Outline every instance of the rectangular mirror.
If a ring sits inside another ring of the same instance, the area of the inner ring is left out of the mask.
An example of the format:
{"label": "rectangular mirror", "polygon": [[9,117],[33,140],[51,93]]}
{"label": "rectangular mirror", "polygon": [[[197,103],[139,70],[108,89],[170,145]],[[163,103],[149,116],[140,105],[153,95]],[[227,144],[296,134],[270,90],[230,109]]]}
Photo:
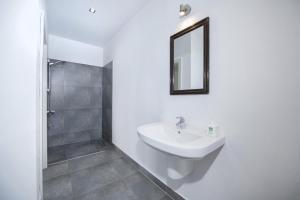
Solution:
{"label": "rectangular mirror", "polygon": [[205,18],[199,22],[177,33],[170,38],[170,95],[189,94],[208,94],[209,90],[209,18]]}

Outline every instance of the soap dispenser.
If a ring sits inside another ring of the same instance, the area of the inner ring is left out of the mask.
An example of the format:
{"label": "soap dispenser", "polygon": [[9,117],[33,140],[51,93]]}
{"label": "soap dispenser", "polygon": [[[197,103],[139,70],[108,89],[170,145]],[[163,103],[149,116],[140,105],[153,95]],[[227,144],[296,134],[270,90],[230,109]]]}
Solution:
{"label": "soap dispenser", "polygon": [[219,136],[218,135],[219,129],[219,127],[215,122],[211,121],[208,126],[207,134],[210,136],[215,137]]}

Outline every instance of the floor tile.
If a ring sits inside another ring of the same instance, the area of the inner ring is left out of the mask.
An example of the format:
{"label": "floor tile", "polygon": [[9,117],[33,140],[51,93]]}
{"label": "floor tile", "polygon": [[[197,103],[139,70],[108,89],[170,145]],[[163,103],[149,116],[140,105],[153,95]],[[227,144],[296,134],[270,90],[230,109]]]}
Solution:
{"label": "floor tile", "polygon": [[94,153],[100,151],[105,147],[105,143],[100,141],[89,141],[87,142],[77,143],[70,145],[69,146],[66,150],[66,155],[67,159],[68,159],[72,158],[89,154]]}
{"label": "floor tile", "polygon": [[89,193],[106,185],[114,182],[119,180],[118,176],[115,173],[108,164],[103,164],[105,165],[100,165],[90,168],[82,170],[79,171],[74,173],[71,177],[72,186],[74,195],[77,196]]}
{"label": "floor tile", "polygon": [[65,160],[66,160],[66,156],[64,151],[63,149],[49,148],[48,149],[48,164],[59,162]]}
{"label": "floor tile", "polygon": [[137,172],[136,168],[131,165],[128,163],[122,158],[114,160],[110,163],[112,169],[115,170],[118,175],[122,178],[124,178],[134,174],[137,173]]}
{"label": "floor tile", "polygon": [[100,152],[85,156],[79,159],[75,159],[69,160],[69,170],[72,172],[78,171],[79,170],[88,168],[99,165],[107,163],[115,159],[117,159],[121,157],[122,156],[110,148],[107,148],[104,152]]}
{"label": "floor tile", "polygon": [[119,182],[119,181],[107,185],[86,195],[75,198],[77,200],[139,200],[126,186],[123,182]]}
{"label": "floor tile", "polygon": [[158,200],[164,197],[165,195],[161,190],[148,180],[142,175],[139,173],[137,173],[124,179],[124,181],[129,189],[139,198],[145,200]]}
{"label": "floor tile", "polygon": [[46,181],[60,176],[68,174],[69,167],[68,166],[68,162],[64,162],[62,163],[56,164],[52,166],[51,165],[47,168],[43,170],[43,180]]}
{"label": "floor tile", "polygon": [[48,181],[44,182],[44,199],[47,200],[67,199],[71,199],[73,198],[72,193],[72,188],[70,178],[67,174],[66,176],[62,176],[52,179]]}
{"label": "floor tile", "polygon": [[[111,146],[107,144],[101,151],[93,154],[87,155],[51,165],[43,171],[44,179],[44,200],[173,200],[168,196],[159,188],[142,174],[127,160]],[[90,145],[96,145],[101,146],[101,142],[91,142]],[[61,150],[65,150],[69,148],[69,146],[64,146],[57,149]],[[80,147],[82,145],[77,144],[76,147]]]}
{"label": "floor tile", "polygon": [[71,148],[66,149],[66,155],[67,159],[68,159],[72,158],[89,154],[96,152],[97,152],[96,146],[92,144],[88,143],[81,143],[83,144],[73,145],[69,147]]}
{"label": "floor tile", "polygon": [[69,159],[94,153],[102,151],[103,149],[107,147],[107,146],[106,142],[100,139],[101,140],[96,140],[81,142],[70,144],[64,145],[48,148],[48,164],[51,164]]}

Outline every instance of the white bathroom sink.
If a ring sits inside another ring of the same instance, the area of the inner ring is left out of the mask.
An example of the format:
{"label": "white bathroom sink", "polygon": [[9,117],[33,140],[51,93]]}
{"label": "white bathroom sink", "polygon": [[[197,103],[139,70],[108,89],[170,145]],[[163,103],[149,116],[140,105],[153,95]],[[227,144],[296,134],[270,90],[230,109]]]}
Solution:
{"label": "white bathroom sink", "polygon": [[159,122],[140,126],[137,130],[140,137],[144,142],[153,147],[164,152],[184,158],[195,159],[200,159],[204,157],[208,154],[225,144],[225,139],[224,135],[220,134],[217,136],[208,136],[204,130],[190,128],[190,127],[185,128],[179,133],[175,126],[167,123],[163,123]]}

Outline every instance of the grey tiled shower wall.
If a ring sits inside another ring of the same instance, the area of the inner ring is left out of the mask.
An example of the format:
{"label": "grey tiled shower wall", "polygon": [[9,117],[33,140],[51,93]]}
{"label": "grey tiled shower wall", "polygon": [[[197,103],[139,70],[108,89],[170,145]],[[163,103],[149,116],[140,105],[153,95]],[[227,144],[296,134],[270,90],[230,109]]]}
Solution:
{"label": "grey tiled shower wall", "polygon": [[51,77],[50,81],[51,85],[50,104],[51,110],[55,110],[55,114],[48,117],[48,147],[56,146],[98,139],[102,137],[102,98],[103,68],[92,66],[67,62],[64,62],[50,67],[50,73]]}
{"label": "grey tiled shower wall", "polygon": [[107,141],[111,143],[112,141],[112,88],[113,84],[112,86],[113,63],[111,62],[104,66],[103,71],[103,109],[102,128],[102,132],[103,138]]}

